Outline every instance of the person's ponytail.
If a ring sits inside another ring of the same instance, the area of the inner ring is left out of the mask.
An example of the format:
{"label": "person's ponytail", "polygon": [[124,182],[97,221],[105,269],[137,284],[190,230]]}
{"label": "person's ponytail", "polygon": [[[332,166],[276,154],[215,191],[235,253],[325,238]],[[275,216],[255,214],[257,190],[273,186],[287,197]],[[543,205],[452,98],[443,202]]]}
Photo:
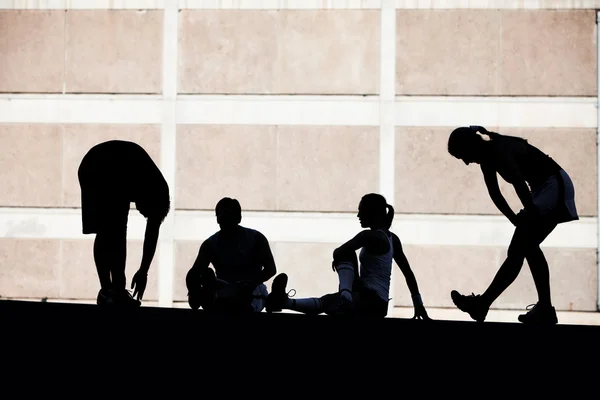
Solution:
{"label": "person's ponytail", "polygon": [[387,213],[386,214],[386,225],[387,229],[390,229],[394,216],[395,211],[392,205],[386,204]]}

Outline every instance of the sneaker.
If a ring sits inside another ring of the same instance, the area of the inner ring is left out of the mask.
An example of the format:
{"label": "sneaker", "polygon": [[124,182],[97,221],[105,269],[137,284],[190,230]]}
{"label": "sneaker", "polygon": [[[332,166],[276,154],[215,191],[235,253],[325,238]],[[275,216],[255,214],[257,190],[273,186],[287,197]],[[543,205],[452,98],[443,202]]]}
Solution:
{"label": "sneaker", "polygon": [[141,301],[134,299],[131,293],[127,289],[123,289],[118,291],[113,292],[113,298],[115,305],[123,307],[141,307]]}
{"label": "sneaker", "polygon": [[538,304],[532,304],[527,307],[528,313],[519,315],[518,320],[525,324],[554,325],[558,323],[556,312],[554,307],[550,306],[541,306]]}
{"label": "sneaker", "polygon": [[268,313],[283,311],[282,310],[286,300],[290,297],[289,294],[291,292],[286,292],[286,288],[288,280],[287,274],[282,273],[274,278],[272,285],[270,294],[267,297],[265,301],[265,308]]}
{"label": "sneaker", "polygon": [[97,299],[97,305],[100,306],[109,306],[114,305],[114,301],[111,293],[109,290],[101,289],[98,294]]}
{"label": "sneaker", "polygon": [[98,294],[97,299],[97,305],[102,306],[108,306],[131,307],[138,307],[141,305],[141,301],[134,299],[130,292],[124,288],[122,291],[108,290],[101,289]]}
{"label": "sneaker", "polygon": [[481,302],[481,295],[476,295],[472,294],[468,296],[461,295],[458,291],[454,290],[451,293],[451,297],[454,303],[460,310],[469,314],[473,320],[479,322],[483,322],[487,316],[488,308],[484,306]]}

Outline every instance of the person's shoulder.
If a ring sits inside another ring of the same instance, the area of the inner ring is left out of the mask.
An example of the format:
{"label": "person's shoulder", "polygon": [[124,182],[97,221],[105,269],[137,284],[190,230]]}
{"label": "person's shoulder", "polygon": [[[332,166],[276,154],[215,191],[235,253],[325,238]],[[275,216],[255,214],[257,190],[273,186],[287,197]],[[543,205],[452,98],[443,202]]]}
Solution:
{"label": "person's shoulder", "polygon": [[246,227],[241,226],[245,231],[247,235],[248,235],[253,238],[255,238],[259,240],[267,241],[266,235],[265,235],[257,229]]}
{"label": "person's shoulder", "polygon": [[390,236],[394,245],[401,245],[401,241],[398,235],[395,233],[391,231],[389,231]]}
{"label": "person's shoulder", "polygon": [[370,241],[376,240],[380,241],[387,240],[389,237],[390,232],[383,229],[364,229],[357,234],[357,236],[362,237],[369,240]]}
{"label": "person's shoulder", "polygon": [[205,247],[211,246],[217,241],[219,236],[219,232],[215,232],[203,241],[202,246],[207,246]]}

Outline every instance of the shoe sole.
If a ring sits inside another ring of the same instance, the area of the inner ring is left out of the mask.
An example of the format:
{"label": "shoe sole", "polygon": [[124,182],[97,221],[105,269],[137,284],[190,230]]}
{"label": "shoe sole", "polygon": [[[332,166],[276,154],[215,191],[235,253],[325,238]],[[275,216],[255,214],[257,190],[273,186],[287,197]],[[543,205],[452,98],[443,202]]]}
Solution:
{"label": "shoe sole", "polygon": [[462,295],[460,295],[456,290],[452,290],[454,291],[451,291],[451,297],[453,302],[457,308],[461,311],[466,313],[474,320],[479,323],[483,323],[485,321],[485,317],[481,318],[477,318],[470,312],[466,311],[462,308],[459,305]]}

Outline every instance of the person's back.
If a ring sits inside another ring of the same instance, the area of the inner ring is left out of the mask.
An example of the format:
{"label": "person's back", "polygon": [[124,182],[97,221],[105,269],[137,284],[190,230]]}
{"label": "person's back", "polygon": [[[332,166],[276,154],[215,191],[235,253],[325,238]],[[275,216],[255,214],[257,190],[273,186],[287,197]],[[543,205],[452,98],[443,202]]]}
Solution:
{"label": "person's back", "polygon": [[498,159],[505,159],[505,165],[498,163],[498,171],[502,177],[510,183],[514,180],[510,171],[506,169],[507,163],[514,163],[525,180],[532,187],[537,187],[543,184],[550,176],[558,174],[561,169],[560,165],[548,155],[522,138],[503,135],[498,135],[493,136],[492,143]]}
{"label": "person's back", "polygon": [[233,232],[225,232],[221,231],[217,232],[206,240],[210,243],[211,253],[211,262],[215,269],[216,277],[227,282],[248,281],[255,281],[259,279],[265,257],[261,239],[263,235],[259,232],[253,229],[241,226],[237,226]]}
{"label": "person's back", "polygon": [[169,187],[160,170],[150,156],[141,146],[136,143],[120,140],[111,140],[96,145],[90,149],[83,159],[79,168],[80,180],[83,186],[94,185],[101,198],[107,198],[106,204],[116,201],[135,202],[139,211],[147,217],[153,207],[162,219],[166,215],[170,206]]}

